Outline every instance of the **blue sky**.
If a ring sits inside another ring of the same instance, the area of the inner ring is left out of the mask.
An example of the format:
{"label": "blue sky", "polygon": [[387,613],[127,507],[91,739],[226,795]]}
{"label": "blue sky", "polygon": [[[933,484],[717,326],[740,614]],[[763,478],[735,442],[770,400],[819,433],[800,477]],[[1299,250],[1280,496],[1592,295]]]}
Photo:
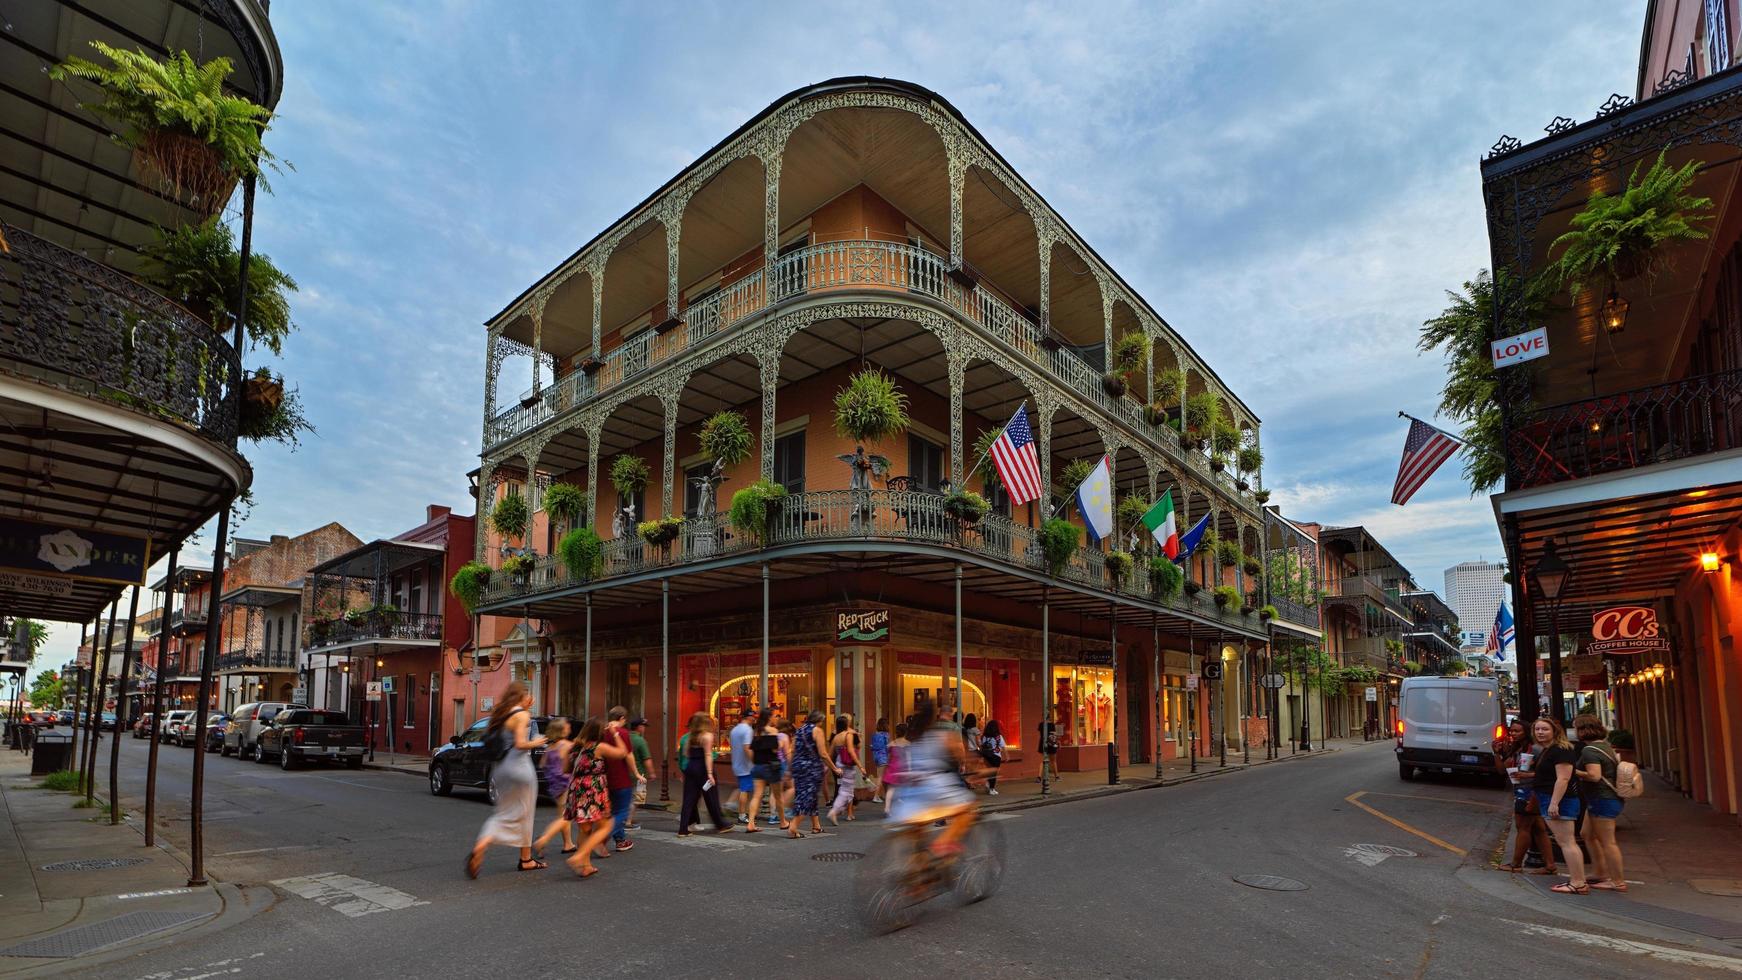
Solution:
{"label": "blue sky", "polygon": [[[1403,509],[1388,500],[1405,429],[1397,411],[1432,417],[1442,366],[1413,347],[1420,323],[1445,306],[1444,294],[1488,264],[1477,161],[1503,131],[1530,140],[1557,114],[1587,120],[1612,90],[1632,94],[1643,13],[1627,0],[1443,5],[1378,3],[788,4],[621,5],[433,0],[413,4],[278,3],[273,14],[287,79],[269,146],[295,166],[259,204],[255,244],[301,282],[282,370],[299,387],[319,433],[294,454],[275,446],[252,450],[257,504],[242,534],[298,533],[337,519],[365,540],[415,527],[429,502],[470,509],[465,473],[477,464],[482,404],[483,319],[777,96],[831,76],[865,74],[905,78],[945,95],[1263,419],[1266,482],[1292,518],[1370,526],[1426,587],[1440,589],[1446,565],[1501,551],[1487,497],[1472,497],[1451,462]],[[77,645],[77,629],[57,628],[38,664],[60,665]],[[530,381],[517,375],[502,382],[511,396]]]}

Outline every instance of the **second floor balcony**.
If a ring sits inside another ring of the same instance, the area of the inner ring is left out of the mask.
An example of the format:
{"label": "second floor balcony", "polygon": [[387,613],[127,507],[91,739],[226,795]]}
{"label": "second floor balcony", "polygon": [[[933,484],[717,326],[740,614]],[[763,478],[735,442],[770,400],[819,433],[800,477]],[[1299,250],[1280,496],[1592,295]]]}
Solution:
{"label": "second floor balcony", "polygon": [[250,647],[229,650],[219,655],[216,667],[219,674],[295,671],[298,667],[298,655],[295,650],[277,649],[272,650]]}
{"label": "second floor balcony", "polygon": [[388,609],[355,611],[340,618],[311,621],[306,628],[307,649],[313,654],[369,644],[388,646],[413,645],[439,645],[442,639],[443,618],[441,614],[411,613]]}

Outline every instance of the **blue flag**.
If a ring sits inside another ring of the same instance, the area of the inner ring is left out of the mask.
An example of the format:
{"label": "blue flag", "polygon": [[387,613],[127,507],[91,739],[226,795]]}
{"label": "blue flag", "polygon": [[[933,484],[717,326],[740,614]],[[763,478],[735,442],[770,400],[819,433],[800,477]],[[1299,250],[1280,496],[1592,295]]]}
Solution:
{"label": "blue flag", "polygon": [[1189,558],[1199,543],[1208,527],[1210,516],[1208,513],[1180,538],[1180,551],[1175,563],[1182,563]]}
{"label": "blue flag", "polygon": [[1514,618],[1503,600],[1497,611],[1496,619],[1488,640],[1484,653],[1499,661],[1505,658],[1506,647],[1515,641],[1516,635]]}

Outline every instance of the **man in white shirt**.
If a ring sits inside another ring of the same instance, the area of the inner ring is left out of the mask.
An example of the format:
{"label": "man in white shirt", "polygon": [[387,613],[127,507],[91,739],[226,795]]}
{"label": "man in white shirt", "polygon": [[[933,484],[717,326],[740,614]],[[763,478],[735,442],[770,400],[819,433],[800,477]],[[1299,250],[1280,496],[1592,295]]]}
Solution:
{"label": "man in white shirt", "polygon": [[748,808],[754,784],[752,777],[753,768],[750,745],[755,733],[751,723],[755,716],[755,710],[747,708],[742,713],[739,723],[732,728],[729,734],[731,765],[737,783],[736,806],[740,821],[747,822],[750,817]]}

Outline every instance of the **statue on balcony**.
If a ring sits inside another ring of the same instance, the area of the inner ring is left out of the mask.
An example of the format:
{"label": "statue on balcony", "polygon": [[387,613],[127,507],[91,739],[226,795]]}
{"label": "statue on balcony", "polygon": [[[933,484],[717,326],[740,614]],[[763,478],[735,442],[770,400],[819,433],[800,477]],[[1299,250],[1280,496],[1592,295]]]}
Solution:
{"label": "statue on balcony", "polygon": [[725,465],[722,460],[716,459],[709,471],[691,480],[698,490],[698,499],[696,516],[698,520],[712,521],[716,515],[717,503],[717,488],[724,480]]}
{"label": "statue on balcony", "polygon": [[838,454],[836,458],[846,463],[850,469],[849,491],[854,495],[850,515],[850,525],[853,532],[857,534],[862,524],[870,525],[873,514],[873,506],[869,498],[872,475],[882,479],[886,478],[890,468],[888,458],[875,454],[867,454],[863,445],[856,445],[854,454]]}
{"label": "statue on balcony", "polygon": [[612,523],[613,537],[620,539],[626,536],[635,534],[637,525],[634,501],[632,499],[626,501],[621,509],[614,514]]}

